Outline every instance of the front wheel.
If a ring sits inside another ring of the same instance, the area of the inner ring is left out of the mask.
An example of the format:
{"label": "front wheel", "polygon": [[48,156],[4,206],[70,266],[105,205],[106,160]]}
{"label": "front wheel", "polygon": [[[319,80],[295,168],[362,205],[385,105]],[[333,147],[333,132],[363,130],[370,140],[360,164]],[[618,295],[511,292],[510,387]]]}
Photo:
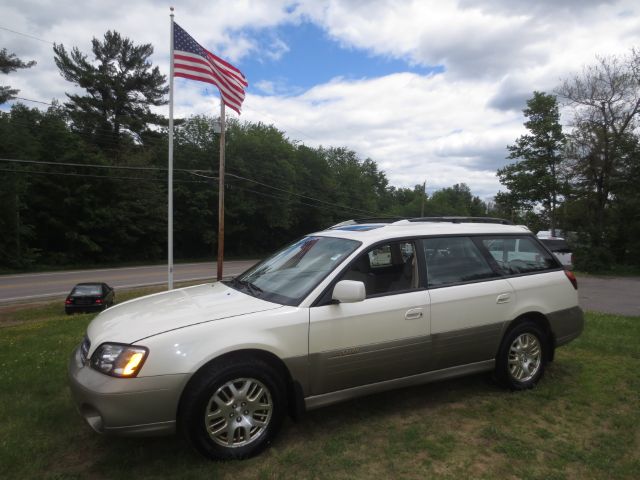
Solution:
{"label": "front wheel", "polygon": [[514,390],[521,390],[532,388],[544,374],[548,350],[548,338],[536,324],[531,322],[526,322],[517,326],[506,334],[501,345],[496,361],[496,378],[504,385]]}
{"label": "front wheel", "polygon": [[270,444],[281,424],[285,414],[285,390],[280,374],[268,364],[260,360],[252,360],[239,363],[229,363],[213,366],[200,373],[187,388],[180,408],[179,427],[182,433],[199,452],[208,458],[221,460],[246,458],[257,454]]}

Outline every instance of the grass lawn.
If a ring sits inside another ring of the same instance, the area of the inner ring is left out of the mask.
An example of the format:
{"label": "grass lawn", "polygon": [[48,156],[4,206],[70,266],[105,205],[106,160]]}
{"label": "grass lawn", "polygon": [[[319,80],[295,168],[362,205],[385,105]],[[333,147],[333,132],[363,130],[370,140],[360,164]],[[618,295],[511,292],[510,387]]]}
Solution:
{"label": "grass lawn", "polygon": [[67,359],[93,315],[64,316],[58,304],[14,311],[14,318],[5,318],[0,329],[0,478],[181,478],[207,479],[282,478],[416,478],[520,478],[531,479],[640,478],[640,319],[589,313],[585,333],[569,346],[561,348],[537,389],[516,394],[496,387],[487,376],[480,375],[381,394],[310,412],[297,424],[287,420],[274,445],[259,457],[241,462],[214,463],[200,458],[178,437],[135,439],[105,437],[94,433],[76,412],[69,395],[66,379]]}

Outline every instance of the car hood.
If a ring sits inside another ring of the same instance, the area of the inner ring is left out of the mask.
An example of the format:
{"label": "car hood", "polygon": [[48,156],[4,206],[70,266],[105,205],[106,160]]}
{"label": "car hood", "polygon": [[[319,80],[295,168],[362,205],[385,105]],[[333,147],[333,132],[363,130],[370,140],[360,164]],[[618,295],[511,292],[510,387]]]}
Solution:
{"label": "car hood", "polygon": [[199,323],[280,308],[281,305],[258,299],[228,287],[222,283],[218,283],[201,285],[168,291],[139,298],[116,305],[99,314],[90,324],[87,331],[93,349],[104,342],[132,343],[151,336]]}

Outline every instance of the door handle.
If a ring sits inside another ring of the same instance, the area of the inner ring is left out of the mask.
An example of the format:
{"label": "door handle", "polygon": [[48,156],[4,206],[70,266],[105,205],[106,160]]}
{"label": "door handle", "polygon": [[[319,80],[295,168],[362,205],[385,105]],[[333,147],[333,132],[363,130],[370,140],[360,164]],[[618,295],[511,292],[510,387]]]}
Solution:
{"label": "door handle", "polygon": [[511,294],[509,293],[506,293],[498,295],[496,302],[498,304],[500,304],[509,303],[511,299]]}
{"label": "door handle", "polygon": [[422,308],[415,308],[417,309],[412,309],[407,311],[405,315],[405,319],[408,320],[412,320],[421,318],[423,316],[423,312]]}

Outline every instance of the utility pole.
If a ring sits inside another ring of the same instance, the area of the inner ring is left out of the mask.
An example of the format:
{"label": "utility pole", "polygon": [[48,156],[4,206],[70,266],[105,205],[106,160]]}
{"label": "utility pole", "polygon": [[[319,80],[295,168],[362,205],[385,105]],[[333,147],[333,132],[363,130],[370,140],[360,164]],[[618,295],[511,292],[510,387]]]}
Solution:
{"label": "utility pole", "polygon": [[423,183],[423,192],[421,206],[421,217],[424,217],[424,211],[426,195],[426,178],[425,181]]}

